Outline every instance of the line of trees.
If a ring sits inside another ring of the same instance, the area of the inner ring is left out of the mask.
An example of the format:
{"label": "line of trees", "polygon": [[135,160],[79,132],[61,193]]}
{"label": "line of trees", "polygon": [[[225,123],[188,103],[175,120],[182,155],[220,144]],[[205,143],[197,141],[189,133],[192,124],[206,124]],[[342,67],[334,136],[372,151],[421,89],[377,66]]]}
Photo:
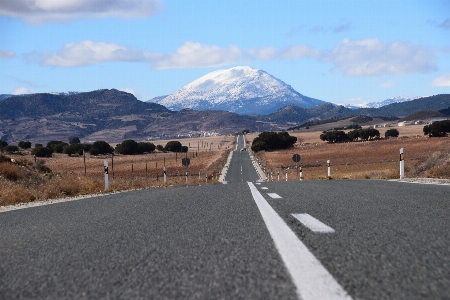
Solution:
{"label": "line of trees", "polygon": [[341,130],[325,131],[320,135],[320,139],[324,141],[328,141],[330,143],[335,143],[353,141],[359,141],[357,140],[367,141],[379,138],[381,133],[376,129],[372,128],[367,128],[365,129],[359,129],[353,130],[347,133]]}
{"label": "line of trees", "polygon": [[424,135],[428,135],[430,137],[445,137],[449,132],[450,134],[450,120],[446,120],[442,121],[437,121],[425,126],[424,127],[423,129]]}
{"label": "line of trees", "polygon": [[287,149],[293,146],[297,141],[297,137],[291,136],[286,132],[262,132],[254,139],[251,147],[252,151],[257,152],[262,150],[271,151],[281,149]]}

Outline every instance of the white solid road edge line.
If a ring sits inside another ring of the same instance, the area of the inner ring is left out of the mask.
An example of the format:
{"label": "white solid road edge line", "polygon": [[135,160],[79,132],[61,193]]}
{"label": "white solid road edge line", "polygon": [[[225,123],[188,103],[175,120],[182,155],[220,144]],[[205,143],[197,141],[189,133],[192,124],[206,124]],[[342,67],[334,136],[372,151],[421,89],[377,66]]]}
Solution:
{"label": "white solid road edge line", "polygon": [[292,214],[293,218],[294,217],[301,222],[304,226],[308,227],[311,231],[315,232],[324,233],[334,233],[335,231],[334,229],[323,223],[317,219],[308,214],[304,213],[305,214]]}
{"label": "white solid road edge line", "polygon": [[297,289],[297,293],[300,299],[306,300],[327,299],[352,299],[327,270],[322,265],[299,239],[289,227],[273,209],[251,182],[248,182],[253,197],[258,207],[264,221],[279,253],[286,267],[292,278],[293,282]]}

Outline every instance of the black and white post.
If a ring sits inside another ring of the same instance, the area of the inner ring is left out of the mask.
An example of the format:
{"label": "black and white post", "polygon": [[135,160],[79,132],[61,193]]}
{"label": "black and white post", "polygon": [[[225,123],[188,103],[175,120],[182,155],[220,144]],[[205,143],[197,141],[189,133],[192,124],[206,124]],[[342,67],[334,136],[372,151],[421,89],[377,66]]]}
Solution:
{"label": "black and white post", "polygon": [[328,172],[328,179],[331,179],[331,173],[330,160],[327,160]]}
{"label": "black and white post", "polygon": [[166,174],[165,159],[164,157],[164,164],[163,168],[164,174],[163,175],[164,181],[164,185],[166,185],[167,178]]}
{"label": "black and white post", "polygon": [[400,148],[400,179],[404,179],[404,149],[402,148]]}
{"label": "black and white post", "polygon": [[105,191],[107,191],[109,187],[108,172],[108,162],[106,161],[104,161],[104,175],[105,187]]}

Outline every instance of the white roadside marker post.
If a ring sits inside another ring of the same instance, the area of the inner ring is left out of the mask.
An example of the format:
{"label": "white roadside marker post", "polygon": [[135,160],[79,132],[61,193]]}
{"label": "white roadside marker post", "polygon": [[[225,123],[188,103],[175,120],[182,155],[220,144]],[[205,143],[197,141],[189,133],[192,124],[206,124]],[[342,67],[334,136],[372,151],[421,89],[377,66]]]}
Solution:
{"label": "white roadside marker post", "polygon": [[280,175],[278,170],[278,181],[280,181]]}
{"label": "white roadside marker post", "polygon": [[104,175],[105,187],[105,191],[107,191],[109,187],[108,174],[108,162],[106,161],[104,161]]}
{"label": "white roadside marker post", "polygon": [[400,179],[404,179],[404,149],[402,148],[400,148]]}
{"label": "white roadside marker post", "polygon": [[327,160],[328,172],[328,179],[331,179],[331,171],[330,164],[330,160]]}
{"label": "white roadside marker post", "polygon": [[287,173],[285,173],[286,181],[287,183],[288,179],[288,175],[287,168],[285,172]]}
{"label": "white roadside marker post", "polygon": [[304,180],[303,179],[302,167],[300,167],[300,181]]}
{"label": "white roadside marker post", "polygon": [[166,174],[165,159],[164,157],[164,162],[163,173],[164,181],[164,185],[166,185],[167,178]]}

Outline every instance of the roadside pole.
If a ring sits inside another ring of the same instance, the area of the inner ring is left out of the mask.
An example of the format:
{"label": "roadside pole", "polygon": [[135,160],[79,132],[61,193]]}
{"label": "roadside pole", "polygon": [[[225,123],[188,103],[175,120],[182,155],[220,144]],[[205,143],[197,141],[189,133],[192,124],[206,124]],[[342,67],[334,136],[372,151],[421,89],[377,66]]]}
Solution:
{"label": "roadside pole", "polygon": [[404,149],[402,148],[400,148],[400,179],[404,179]]}
{"label": "roadside pole", "polygon": [[331,179],[331,173],[330,160],[327,160],[328,172],[328,179]]}
{"label": "roadside pole", "polygon": [[165,156],[164,159],[164,165],[163,169],[164,173],[163,175],[164,179],[164,185],[166,185],[167,178],[166,177],[166,173],[165,160]]}
{"label": "roadside pole", "polygon": [[106,161],[104,161],[104,175],[105,187],[105,191],[107,191],[109,187],[108,172],[108,162]]}
{"label": "roadside pole", "polygon": [[303,179],[302,167],[300,167],[300,181],[304,180]]}

